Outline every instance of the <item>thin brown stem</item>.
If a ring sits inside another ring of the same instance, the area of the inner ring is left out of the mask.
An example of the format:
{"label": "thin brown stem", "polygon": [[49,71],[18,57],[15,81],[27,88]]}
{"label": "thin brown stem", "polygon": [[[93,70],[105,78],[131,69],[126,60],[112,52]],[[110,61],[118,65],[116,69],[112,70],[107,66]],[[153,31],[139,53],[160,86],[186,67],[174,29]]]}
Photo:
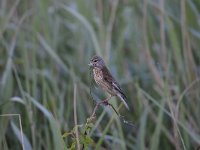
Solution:
{"label": "thin brown stem", "polygon": [[96,104],[96,105],[91,116],[90,118],[89,116],[89,120],[86,121],[88,122],[94,119],[92,118],[95,118],[95,114],[97,109],[98,109],[101,104],[105,105],[106,106],[110,106],[121,120],[122,120],[122,122],[133,127],[135,127],[135,125],[131,122],[126,120],[124,116],[120,115],[114,107],[113,105],[108,102],[112,96],[110,96],[110,97]]}
{"label": "thin brown stem", "polygon": [[111,96],[106,99],[96,104],[96,105],[90,118],[93,118],[95,115],[96,111],[99,107],[101,104],[112,106],[110,103],[107,102],[111,99],[112,96]]}
{"label": "thin brown stem", "polygon": [[147,30],[148,32],[147,25],[148,25],[147,18],[148,17],[147,14],[147,9],[148,1],[146,0],[144,0],[143,9],[143,32],[144,46],[144,50],[146,58],[147,63],[152,74],[154,79],[157,83],[159,87],[163,89],[164,87],[164,82],[157,69],[155,65],[154,64],[154,59],[152,57],[149,46],[148,40],[147,36],[148,38],[148,34]]}
{"label": "thin brown stem", "polygon": [[76,141],[78,150],[80,150],[79,136],[77,124],[77,111],[76,104],[77,102],[76,101],[77,97],[76,99],[77,91],[77,86],[78,85],[74,84],[74,122],[76,127],[75,130],[76,138],[77,136]]}

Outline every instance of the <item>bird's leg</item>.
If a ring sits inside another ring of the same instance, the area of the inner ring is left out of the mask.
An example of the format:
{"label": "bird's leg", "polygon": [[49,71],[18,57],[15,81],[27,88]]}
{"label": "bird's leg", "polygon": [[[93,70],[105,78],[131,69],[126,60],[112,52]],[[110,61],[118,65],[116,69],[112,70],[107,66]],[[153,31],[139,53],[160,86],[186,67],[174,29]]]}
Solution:
{"label": "bird's leg", "polygon": [[111,98],[112,96],[111,94],[106,100],[102,101],[103,104],[107,106],[110,106],[115,112],[118,116],[119,116],[118,112],[116,110],[113,106],[113,105],[108,102]]}
{"label": "bird's leg", "polygon": [[112,98],[112,95],[110,95],[110,96],[101,102],[99,102],[105,105],[111,105],[107,102]]}
{"label": "bird's leg", "polygon": [[107,106],[108,105],[112,107],[114,107],[109,103],[107,102],[111,99],[112,95],[109,96],[109,97],[102,101],[96,104],[96,105],[93,111],[92,116],[93,118],[95,114],[98,107],[102,104],[106,105]]}
{"label": "bird's leg", "polygon": [[112,95],[109,96],[109,97],[102,101],[96,104],[96,105],[93,111],[92,116],[93,117],[94,117],[97,109],[101,104],[104,104],[106,106],[110,106],[115,112],[118,116],[120,116],[116,109],[113,107],[113,105],[108,102],[112,97]]}

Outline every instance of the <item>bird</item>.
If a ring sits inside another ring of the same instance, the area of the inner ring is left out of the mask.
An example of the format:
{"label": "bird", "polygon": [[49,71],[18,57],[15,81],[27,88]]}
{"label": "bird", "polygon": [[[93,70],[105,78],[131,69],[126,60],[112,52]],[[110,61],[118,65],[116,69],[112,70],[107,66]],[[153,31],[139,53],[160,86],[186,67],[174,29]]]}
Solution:
{"label": "bird", "polygon": [[90,63],[88,65],[92,68],[93,72],[94,79],[97,85],[104,91],[108,93],[109,93],[109,97],[104,101],[107,102],[114,96],[115,96],[119,97],[122,102],[123,102],[125,106],[129,111],[129,107],[127,103],[126,104],[127,99],[119,84],[118,83],[112,75],[106,66],[105,62],[104,61],[100,56],[95,55],[90,59]]}

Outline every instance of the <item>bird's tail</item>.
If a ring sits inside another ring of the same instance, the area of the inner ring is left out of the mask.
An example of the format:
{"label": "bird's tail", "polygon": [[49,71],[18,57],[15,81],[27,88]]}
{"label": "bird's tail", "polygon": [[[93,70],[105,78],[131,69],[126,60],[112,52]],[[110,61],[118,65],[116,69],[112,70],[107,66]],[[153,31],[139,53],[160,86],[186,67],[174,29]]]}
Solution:
{"label": "bird's tail", "polygon": [[126,102],[126,96],[122,93],[118,93],[117,95],[122,101],[127,109],[129,110],[128,104]]}

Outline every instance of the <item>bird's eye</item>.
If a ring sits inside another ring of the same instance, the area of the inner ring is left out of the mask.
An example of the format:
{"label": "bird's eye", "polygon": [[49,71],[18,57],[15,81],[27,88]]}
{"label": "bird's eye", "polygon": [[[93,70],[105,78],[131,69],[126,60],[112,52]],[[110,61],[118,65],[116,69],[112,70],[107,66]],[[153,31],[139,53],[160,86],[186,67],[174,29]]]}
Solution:
{"label": "bird's eye", "polygon": [[94,60],[94,62],[97,62],[97,60]]}

